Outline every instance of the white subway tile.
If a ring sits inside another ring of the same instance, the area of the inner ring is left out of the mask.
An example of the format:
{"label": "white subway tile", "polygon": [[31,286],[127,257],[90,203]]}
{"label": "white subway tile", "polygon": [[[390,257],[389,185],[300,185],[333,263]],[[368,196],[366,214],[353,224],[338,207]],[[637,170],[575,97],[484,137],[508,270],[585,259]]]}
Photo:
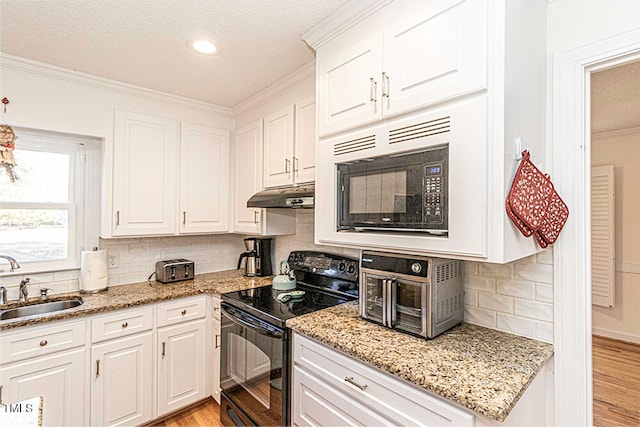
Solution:
{"label": "white subway tile", "polygon": [[532,320],[511,315],[498,313],[496,316],[496,327],[501,330],[532,338],[536,338],[536,322]]}
{"label": "white subway tile", "polygon": [[478,306],[481,308],[492,310],[497,312],[512,313],[514,312],[514,301],[513,297],[506,296],[502,295],[479,292],[478,295]]}
{"label": "white subway tile", "polygon": [[539,264],[553,264],[553,249],[554,248],[550,247],[545,250],[541,252],[536,255],[536,262]]}
{"label": "white subway tile", "polygon": [[53,277],[54,281],[61,281],[77,279],[79,276],[80,270],[78,269],[72,269],[74,270],[57,271],[53,273]]}
{"label": "white subway tile", "polygon": [[553,322],[553,305],[534,301],[515,299],[515,310],[514,312],[516,315],[549,322]]}
{"label": "white subway tile", "polygon": [[464,279],[464,288],[467,289],[477,290],[487,292],[495,292],[496,286],[496,279],[494,278],[483,277],[465,276]]}
{"label": "white subway tile", "polygon": [[553,323],[547,322],[538,321],[536,324],[536,338],[548,342],[553,343]]}
{"label": "white subway tile", "polygon": [[517,261],[515,268],[515,278],[517,279],[550,284],[553,283],[553,265],[545,264],[538,264],[532,261],[532,256],[523,261]]}
{"label": "white subway tile", "polygon": [[497,293],[501,294],[533,300],[535,297],[535,284],[531,282],[518,280],[511,280],[499,279],[497,282]]}
{"label": "white subway tile", "polygon": [[536,300],[549,303],[553,303],[553,286],[551,285],[538,283],[536,286]]}
{"label": "white subway tile", "polygon": [[473,307],[465,306],[464,313],[464,318],[466,322],[477,324],[483,326],[494,328],[496,327],[496,313],[492,311]]}
{"label": "white subway tile", "polygon": [[478,307],[478,292],[473,290],[465,290],[464,293],[464,304],[468,306]]}
{"label": "white subway tile", "polygon": [[478,267],[479,262],[468,261],[464,261],[464,272],[465,276],[472,275],[478,275],[479,265]]}
{"label": "white subway tile", "polygon": [[479,275],[485,277],[490,277],[513,278],[514,276],[514,268],[513,263],[505,264],[481,263],[479,265]]}

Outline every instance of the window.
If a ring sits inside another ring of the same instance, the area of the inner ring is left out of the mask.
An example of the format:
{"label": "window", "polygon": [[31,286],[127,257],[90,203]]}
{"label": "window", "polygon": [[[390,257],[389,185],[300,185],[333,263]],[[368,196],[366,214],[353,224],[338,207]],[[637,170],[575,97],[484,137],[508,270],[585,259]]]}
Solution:
{"label": "window", "polygon": [[[89,245],[97,246],[98,208],[99,199],[95,195],[86,197],[90,194],[99,193],[100,144],[98,140],[58,134],[15,129],[17,137],[14,154],[17,163],[16,172],[20,180],[12,184],[4,171],[0,170],[0,253],[14,257],[21,265],[20,273],[74,268],[79,266],[80,251]],[[0,269],[7,269],[7,265],[0,263]]]}

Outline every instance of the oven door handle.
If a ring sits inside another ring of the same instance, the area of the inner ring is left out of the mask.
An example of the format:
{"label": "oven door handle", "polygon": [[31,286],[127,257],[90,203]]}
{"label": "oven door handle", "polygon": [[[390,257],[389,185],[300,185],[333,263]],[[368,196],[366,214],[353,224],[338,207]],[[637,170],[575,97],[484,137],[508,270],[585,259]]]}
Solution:
{"label": "oven door handle", "polygon": [[242,327],[245,327],[259,334],[275,338],[282,338],[282,331],[271,330],[260,327],[252,323],[239,318],[230,313],[223,306],[221,311],[226,317],[234,323]]}

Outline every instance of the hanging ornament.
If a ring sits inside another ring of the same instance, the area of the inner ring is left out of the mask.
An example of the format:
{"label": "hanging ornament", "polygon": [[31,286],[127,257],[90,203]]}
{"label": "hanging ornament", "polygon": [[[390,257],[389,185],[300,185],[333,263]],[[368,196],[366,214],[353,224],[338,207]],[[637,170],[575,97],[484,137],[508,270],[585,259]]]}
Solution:
{"label": "hanging ornament", "polygon": [[19,179],[15,171],[16,164],[13,155],[13,151],[15,147],[16,134],[10,126],[6,124],[6,108],[10,101],[5,97],[0,101],[4,104],[3,115],[3,123],[0,127],[0,167],[4,168],[10,178],[11,182],[15,182]]}

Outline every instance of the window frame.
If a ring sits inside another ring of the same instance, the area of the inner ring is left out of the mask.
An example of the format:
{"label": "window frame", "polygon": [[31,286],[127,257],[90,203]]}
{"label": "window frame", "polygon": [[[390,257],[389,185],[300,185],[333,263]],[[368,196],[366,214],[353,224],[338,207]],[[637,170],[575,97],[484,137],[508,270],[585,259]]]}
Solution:
{"label": "window frame", "polygon": [[101,150],[102,146],[101,139],[96,138],[14,127],[17,138],[16,144],[19,149],[69,154],[69,197],[67,202],[10,202],[0,200],[0,209],[59,209],[68,211],[68,230],[67,255],[66,259],[28,262],[17,259],[22,267],[12,272],[5,272],[1,275],[25,274],[75,269],[80,267],[81,251],[98,246],[98,233],[100,213]]}

